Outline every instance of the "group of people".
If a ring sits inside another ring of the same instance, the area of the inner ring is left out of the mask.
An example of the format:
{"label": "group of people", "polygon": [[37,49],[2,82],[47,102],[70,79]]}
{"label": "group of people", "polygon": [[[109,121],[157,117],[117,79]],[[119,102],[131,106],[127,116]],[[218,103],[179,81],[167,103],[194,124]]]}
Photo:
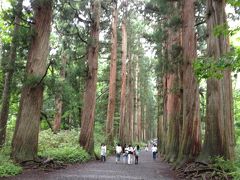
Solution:
{"label": "group of people", "polygon": [[[123,147],[119,144],[117,144],[115,148],[116,158],[116,163],[119,163],[122,155],[123,159],[123,163],[132,164],[133,164],[133,160],[135,160],[135,164],[139,164],[138,163],[140,152],[140,146],[138,145],[134,147],[131,145],[126,145],[126,143]],[[105,144],[103,142],[101,145],[101,161],[105,162],[106,161],[106,157],[107,149]],[[154,143],[151,149],[153,157],[153,160],[156,160],[156,156],[158,151],[157,152],[157,147]],[[148,151],[148,146],[146,146],[145,149],[145,151]]]}
{"label": "group of people", "polygon": [[138,162],[140,151],[140,147],[138,144],[137,146],[133,148],[132,145],[127,146],[126,144],[122,147],[121,148],[120,144],[117,144],[115,152],[116,152],[116,163],[120,162],[121,153],[123,157],[123,162],[128,164],[132,164],[133,163],[133,159],[135,159],[135,164],[138,164]]}

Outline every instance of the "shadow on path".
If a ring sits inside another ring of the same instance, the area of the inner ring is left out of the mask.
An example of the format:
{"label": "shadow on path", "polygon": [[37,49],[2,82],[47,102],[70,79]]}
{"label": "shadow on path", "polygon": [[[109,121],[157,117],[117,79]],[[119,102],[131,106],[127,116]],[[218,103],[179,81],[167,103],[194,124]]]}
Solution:
{"label": "shadow on path", "polygon": [[174,173],[174,171],[170,170],[170,166],[166,163],[162,162],[158,159],[155,161],[153,161],[151,152],[141,151],[139,158],[139,164],[135,165],[135,164],[128,165],[123,163],[121,158],[121,162],[117,164],[115,162],[115,157],[109,157],[106,162],[94,161],[85,164],[81,164],[70,166],[65,169],[48,172],[38,171],[34,172],[34,170],[28,172],[24,172],[23,174],[13,177],[3,179],[10,180],[31,180],[29,179],[36,180],[172,180],[176,179]]}

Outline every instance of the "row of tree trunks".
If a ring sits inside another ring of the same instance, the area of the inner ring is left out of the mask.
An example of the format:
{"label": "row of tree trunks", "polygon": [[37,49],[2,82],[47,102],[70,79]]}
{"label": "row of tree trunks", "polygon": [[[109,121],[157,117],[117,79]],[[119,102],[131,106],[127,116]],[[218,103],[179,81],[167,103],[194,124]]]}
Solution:
{"label": "row of tree trunks", "polygon": [[170,19],[176,16],[180,16],[182,12],[182,28],[169,27],[168,32],[168,40],[165,46],[168,47],[164,49],[166,56],[166,62],[169,66],[164,70],[163,83],[163,121],[160,117],[159,122],[163,126],[158,128],[160,139],[160,145],[161,151],[165,156],[166,160],[177,163],[175,165],[180,165],[188,160],[196,158],[199,153],[201,148],[200,131],[199,95],[197,82],[193,70],[192,64],[196,56],[196,42],[194,24],[195,26],[194,7],[194,0],[185,0],[182,4],[178,2],[172,2],[168,4],[173,9],[175,9],[173,14],[168,16]]}
{"label": "row of tree trunks", "polygon": [[[14,133],[12,145],[12,151],[11,155],[14,160],[19,162],[29,160],[33,160],[37,157],[38,143],[38,139],[40,119],[40,114],[42,105],[43,95],[43,85],[41,81],[43,76],[45,75],[46,69],[47,59],[49,51],[49,38],[51,29],[52,13],[52,1],[33,1],[34,16],[35,22],[33,25],[34,31],[35,32],[31,42],[27,64],[26,71],[26,82],[22,90],[20,103],[20,107],[17,119],[16,126]],[[34,83],[30,83],[27,81],[31,81],[34,80]]]}
{"label": "row of tree trunks", "polygon": [[2,103],[0,117],[0,147],[4,145],[6,137],[6,133],[7,123],[9,111],[9,104],[11,93],[11,87],[12,79],[14,71],[15,64],[16,58],[16,50],[18,46],[19,42],[19,32],[22,10],[22,6],[23,0],[18,0],[17,2],[16,9],[16,13],[14,23],[14,28],[12,38],[11,47],[9,55],[9,61],[7,69],[5,73],[4,81],[4,85],[2,97]]}
{"label": "row of tree trunks", "polygon": [[[164,50],[167,55],[166,59],[173,69],[163,73],[162,80],[162,93],[158,90],[163,98],[163,113],[158,113],[158,128],[159,146],[161,151],[165,156],[168,161],[175,162],[175,165],[179,166],[188,161],[200,160],[209,161],[209,157],[223,156],[224,158],[234,160],[234,138],[233,115],[232,92],[231,69],[224,70],[222,79],[211,78],[207,80],[207,100],[205,137],[203,147],[201,147],[200,110],[199,93],[198,83],[194,75],[193,63],[197,56],[195,29],[195,9],[194,0],[184,0],[182,6],[182,29],[177,32],[169,29],[167,46]],[[226,25],[225,0],[218,1],[208,0],[207,6],[208,56],[215,61],[229,51],[229,44],[227,35],[214,36],[214,28],[220,25]],[[170,63],[176,61],[176,57],[171,57],[171,53],[173,45],[182,45],[182,50],[183,60],[180,67],[176,68]],[[181,90],[177,93],[171,90],[176,88]],[[175,7],[173,3],[178,3],[173,1],[172,6]],[[177,38],[178,34],[182,38]]]}
{"label": "row of tree trunks", "polygon": [[[223,77],[221,80],[214,78],[207,80],[207,99],[206,122],[206,130],[204,142],[203,149],[199,158],[201,160],[207,161],[209,157],[216,156],[222,156],[228,159],[232,160],[234,157],[234,139],[233,116],[232,91],[231,71],[228,69],[223,72]],[[207,39],[208,50],[207,52],[209,57],[210,57],[215,61],[223,55],[229,51],[229,41],[227,35],[220,35],[218,36],[214,35],[214,28],[220,25],[226,25],[225,0],[216,1],[212,0],[207,0],[207,23],[208,41]]]}
{"label": "row of tree trunks", "polygon": [[91,28],[90,35],[91,39],[88,45],[87,54],[88,75],[86,81],[86,90],[84,94],[84,103],[82,111],[81,124],[81,128],[79,140],[80,145],[89,153],[92,154],[94,153],[94,142],[93,138],[94,122],[95,113],[96,97],[97,74],[98,66],[98,58],[99,42],[100,20],[100,10],[101,6],[99,0],[92,1],[91,8],[92,13],[91,17],[93,17],[91,24]]}
{"label": "row of tree trunks", "polygon": [[107,144],[110,145],[114,145],[114,127],[113,129],[114,121],[115,104],[116,100],[116,85],[117,65],[117,26],[118,18],[117,1],[115,0],[112,1],[113,5],[112,15],[111,34],[111,53],[110,70],[109,93],[108,104],[107,117],[106,126],[106,130]]}

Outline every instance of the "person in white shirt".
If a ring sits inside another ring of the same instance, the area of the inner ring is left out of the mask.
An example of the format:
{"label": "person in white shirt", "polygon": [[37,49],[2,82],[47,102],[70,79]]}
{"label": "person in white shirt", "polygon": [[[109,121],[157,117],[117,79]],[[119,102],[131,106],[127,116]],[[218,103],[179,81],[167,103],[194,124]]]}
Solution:
{"label": "person in white shirt", "polygon": [[120,161],[120,157],[122,152],[122,148],[119,143],[118,145],[117,143],[116,150],[116,163]]}
{"label": "person in white shirt", "polygon": [[130,144],[129,146],[128,150],[129,148],[128,153],[128,164],[132,164],[133,158],[133,154],[134,150],[132,146]]}
{"label": "person in white shirt", "polygon": [[156,160],[157,150],[157,146],[155,144],[152,146],[153,160]]}
{"label": "person in white shirt", "polygon": [[128,153],[129,149],[127,145],[125,144],[123,148],[122,147],[123,151],[123,163],[127,163],[128,155]]}
{"label": "person in white shirt", "polygon": [[148,151],[148,145],[145,146],[145,151]]}
{"label": "person in white shirt", "polygon": [[106,161],[106,153],[107,149],[106,151],[106,146],[103,142],[101,145],[101,161],[104,162]]}

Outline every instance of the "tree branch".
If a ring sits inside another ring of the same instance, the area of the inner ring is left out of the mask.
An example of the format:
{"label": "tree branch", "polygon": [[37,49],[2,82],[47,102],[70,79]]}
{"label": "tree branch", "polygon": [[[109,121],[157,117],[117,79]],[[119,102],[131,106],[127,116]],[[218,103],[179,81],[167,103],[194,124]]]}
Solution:
{"label": "tree branch", "polygon": [[194,25],[197,26],[198,26],[202,24],[206,23],[206,20],[200,22],[196,24]]}
{"label": "tree branch", "polygon": [[52,125],[51,124],[49,120],[48,119],[47,114],[45,114],[45,113],[41,111],[41,117],[42,115],[45,119],[50,129],[53,131]]}
{"label": "tree branch", "polygon": [[50,66],[53,62],[54,61],[50,61],[48,65],[44,75],[43,76],[37,84],[31,88],[31,89],[36,87],[41,84],[44,78],[46,77],[47,73],[48,70]]}
{"label": "tree branch", "polygon": [[81,37],[83,36],[81,36],[78,28],[76,24],[74,24],[75,27],[77,31],[76,33],[77,35],[80,39],[80,40],[86,44],[88,44],[88,42]]}
{"label": "tree branch", "polygon": [[109,91],[108,87],[104,92],[101,92],[103,93],[99,95],[96,99],[96,101],[103,95],[107,92]]}

